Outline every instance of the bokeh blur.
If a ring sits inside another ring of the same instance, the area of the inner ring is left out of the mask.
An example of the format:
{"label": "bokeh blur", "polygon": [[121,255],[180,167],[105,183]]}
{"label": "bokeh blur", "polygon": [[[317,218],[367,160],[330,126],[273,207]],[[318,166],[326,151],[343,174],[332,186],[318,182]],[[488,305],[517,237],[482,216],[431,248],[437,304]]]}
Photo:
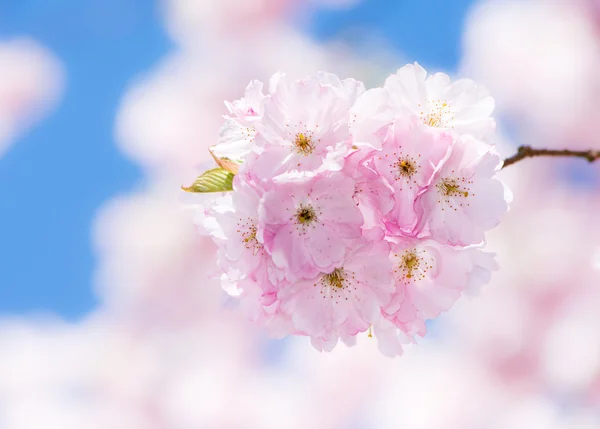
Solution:
{"label": "bokeh blur", "polygon": [[508,157],[519,144],[556,148],[599,149],[600,97],[600,2],[593,0],[13,0],[0,0],[0,369],[0,429],[278,429],[282,428],[357,429],[600,429],[600,166],[576,159],[541,158],[522,161],[500,173],[515,194],[511,211],[490,235],[488,249],[496,253],[501,269],[476,298],[462,298],[449,313],[430,323],[428,336],[397,360],[381,356],[374,341],[364,335],[352,349],[340,345],[330,354],[316,352],[305,338],[271,340],[244,319],[212,278],[215,245],[195,232],[193,211],[186,209],[178,186],[189,182],[211,161],[206,148],[214,143],[225,109],[223,101],[239,98],[250,79],[265,79],[278,70],[297,77],[323,69],[376,86],[403,64],[417,61],[429,69],[475,79],[487,85],[497,102],[498,150]]}

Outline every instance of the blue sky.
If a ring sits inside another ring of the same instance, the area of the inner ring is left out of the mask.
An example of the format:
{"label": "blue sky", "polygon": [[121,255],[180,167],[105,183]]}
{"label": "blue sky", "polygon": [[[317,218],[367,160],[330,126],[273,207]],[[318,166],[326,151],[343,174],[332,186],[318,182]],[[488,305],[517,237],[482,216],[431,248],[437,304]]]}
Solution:
{"label": "blue sky", "polygon": [[[37,312],[55,312],[68,319],[76,319],[90,310],[97,303],[90,285],[95,262],[90,240],[90,230],[96,210],[111,196],[132,188],[142,180],[141,171],[122,156],[115,146],[113,133],[116,110],[121,97],[133,78],[147,70],[173,47],[165,33],[154,0],[0,0],[0,38],[4,40],[20,36],[31,36],[53,51],[66,66],[67,86],[62,102],[53,114],[21,137],[0,162],[0,211],[1,215],[0,230],[0,314],[29,314]],[[353,34],[371,34],[384,39],[407,59],[437,69],[454,70],[459,59],[462,22],[472,0],[364,0],[358,7],[345,11],[320,10],[305,27],[316,40],[327,40],[342,35],[351,42]]]}

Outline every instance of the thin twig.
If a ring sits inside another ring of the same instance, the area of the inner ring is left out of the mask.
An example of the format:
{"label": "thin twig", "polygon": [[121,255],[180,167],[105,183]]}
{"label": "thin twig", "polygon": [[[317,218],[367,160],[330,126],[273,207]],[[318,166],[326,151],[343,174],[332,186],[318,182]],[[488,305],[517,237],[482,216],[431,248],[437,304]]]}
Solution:
{"label": "thin twig", "polygon": [[535,149],[529,146],[520,146],[518,149],[516,154],[504,160],[502,167],[503,168],[518,162],[526,158],[541,156],[557,156],[577,157],[586,159],[590,163],[600,159],[600,151],[590,150],[584,151],[562,150],[540,149]]}

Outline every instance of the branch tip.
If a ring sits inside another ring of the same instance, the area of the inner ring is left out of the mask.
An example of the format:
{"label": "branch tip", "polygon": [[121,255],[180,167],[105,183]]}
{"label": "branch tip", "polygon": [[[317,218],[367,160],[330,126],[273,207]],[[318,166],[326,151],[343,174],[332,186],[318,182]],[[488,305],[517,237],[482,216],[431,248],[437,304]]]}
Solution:
{"label": "branch tip", "polygon": [[518,147],[516,154],[504,160],[502,167],[502,169],[508,166],[518,162],[526,158],[529,158],[541,156],[552,156],[577,157],[586,159],[590,163],[594,162],[600,158],[600,151],[592,150],[582,151],[566,150],[540,149],[535,149],[530,146],[525,145]]}

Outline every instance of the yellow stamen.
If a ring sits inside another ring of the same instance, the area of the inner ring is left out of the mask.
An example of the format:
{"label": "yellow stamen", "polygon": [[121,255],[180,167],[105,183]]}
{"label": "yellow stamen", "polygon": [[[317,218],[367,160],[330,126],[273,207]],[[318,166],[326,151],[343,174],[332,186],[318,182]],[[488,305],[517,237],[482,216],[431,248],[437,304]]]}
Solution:
{"label": "yellow stamen", "polygon": [[433,100],[428,103],[428,107],[427,111],[421,111],[420,113],[422,121],[427,125],[434,127],[438,127],[443,128],[447,127],[448,122],[454,119],[454,113],[446,101],[437,100]]}
{"label": "yellow stamen", "polygon": [[341,289],[345,286],[344,285],[345,278],[343,269],[337,268],[332,273],[324,275],[325,281],[325,282],[331,286],[336,288]]}
{"label": "yellow stamen", "polygon": [[406,159],[404,159],[399,161],[397,165],[399,169],[401,175],[410,177],[416,172],[416,168],[414,164],[410,161]]}
{"label": "yellow stamen", "polygon": [[438,188],[441,193],[446,196],[459,196],[468,197],[470,192],[466,191],[462,191],[456,181],[451,179],[444,179],[439,185],[438,183]]}
{"label": "yellow stamen", "polygon": [[307,206],[301,205],[296,214],[296,218],[298,222],[303,225],[309,224],[316,220],[316,215],[315,211],[312,206]]}
{"label": "yellow stamen", "polygon": [[312,153],[315,148],[314,142],[313,142],[312,138],[305,133],[297,133],[294,143],[294,146],[297,152],[298,153],[304,155],[308,155]]}
{"label": "yellow stamen", "polygon": [[406,252],[402,257],[402,265],[406,273],[406,278],[413,278],[413,271],[418,268],[420,264],[420,260],[414,252]]}

